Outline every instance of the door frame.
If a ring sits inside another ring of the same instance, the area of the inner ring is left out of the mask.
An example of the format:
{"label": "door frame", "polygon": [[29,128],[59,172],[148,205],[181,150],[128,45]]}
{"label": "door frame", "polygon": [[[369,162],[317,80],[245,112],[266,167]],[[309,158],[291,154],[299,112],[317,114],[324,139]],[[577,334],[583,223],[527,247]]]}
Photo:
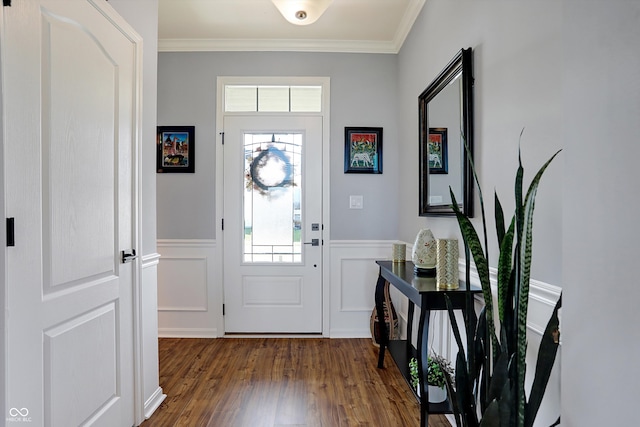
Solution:
{"label": "door frame", "polygon": [[[313,115],[322,117],[322,160],[323,164],[322,177],[322,208],[323,234],[321,279],[322,285],[322,335],[328,338],[330,331],[330,289],[329,285],[330,269],[329,261],[330,211],[330,103],[330,77],[298,77],[294,76],[268,77],[253,77],[217,76],[216,105],[216,173],[215,177],[216,205],[215,226],[216,234],[215,269],[215,299],[220,302],[216,317],[216,329],[220,332],[220,336],[224,336],[225,332],[223,309],[224,298],[223,265],[223,238],[222,221],[224,214],[224,169],[223,142],[224,120],[225,115],[246,115],[251,114],[263,116],[274,115],[282,116],[287,115]],[[242,85],[281,85],[286,86],[307,85],[322,86],[322,111],[318,113],[224,113],[224,86],[233,84]]]}

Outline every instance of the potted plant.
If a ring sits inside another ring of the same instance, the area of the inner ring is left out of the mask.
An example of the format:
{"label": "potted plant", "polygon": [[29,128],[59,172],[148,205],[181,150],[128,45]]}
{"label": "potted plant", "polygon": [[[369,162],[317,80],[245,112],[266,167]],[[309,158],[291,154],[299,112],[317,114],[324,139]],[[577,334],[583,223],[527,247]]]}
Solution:
{"label": "potted plant", "polygon": [[[447,376],[451,378],[453,374],[453,370],[450,362],[441,356],[434,354],[428,357],[428,367],[427,378],[429,402],[434,403],[439,403],[444,401],[447,397],[446,386]],[[418,364],[416,358],[412,358],[409,363],[411,383],[419,396],[420,394],[418,371]]]}
{"label": "potted plant", "polygon": [[490,281],[486,222],[483,197],[474,166],[472,162],[473,176],[479,192],[484,240],[484,247],[471,221],[460,210],[451,190],[452,203],[465,244],[466,280],[470,282],[470,256],[472,255],[481,284],[484,302],[484,307],[477,317],[473,307],[473,295],[467,291],[467,314],[463,321],[467,339],[464,344],[450,301],[446,300],[455,338],[459,349],[455,364],[455,386],[451,377],[446,378],[457,427],[532,427],[546,389],[559,345],[559,329],[558,310],[561,306],[561,296],[558,301],[541,339],[533,381],[529,393],[525,393],[526,354],[527,350],[527,314],[532,254],[532,229],[535,198],[542,175],[559,151],[544,164],[533,178],[527,192],[523,194],[523,181],[524,171],[520,156],[515,181],[515,211],[507,224],[498,196],[495,194],[495,219],[499,252],[497,272],[497,319],[494,320],[494,297]]}

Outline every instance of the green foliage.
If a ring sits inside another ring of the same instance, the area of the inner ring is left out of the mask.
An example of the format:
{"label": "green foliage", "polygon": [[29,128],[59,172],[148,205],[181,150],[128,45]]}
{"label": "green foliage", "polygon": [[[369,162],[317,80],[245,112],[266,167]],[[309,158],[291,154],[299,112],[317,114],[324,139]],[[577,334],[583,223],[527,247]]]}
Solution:
{"label": "green foliage", "polygon": [[[532,256],[533,216],[536,195],[542,175],[551,162],[558,155],[560,149],[542,166],[533,179],[525,195],[523,191],[524,170],[520,156],[515,182],[515,211],[506,228],[504,213],[499,198],[495,194],[495,220],[499,250],[497,280],[497,323],[494,317],[494,300],[490,282],[485,211],[483,198],[475,168],[472,163],[473,175],[479,192],[484,240],[484,247],[471,221],[461,212],[453,194],[450,189],[452,203],[464,241],[466,253],[472,256],[478,273],[485,305],[477,319],[473,312],[465,317],[464,325],[467,338],[466,352],[462,340],[460,330],[449,301],[447,303],[454,334],[459,350],[456,360],[455,380],[449,376],[447,387],[452,403],[457,427],[532,427],[546,389],[558,348],[559,325],[557,313],[561,305],[561,297],[544,332],[539,349],[534,381],[528,399],[525,392],[526,354],[527,347],[526,328]],[[473,296],[469,291],[467,297],[471,303]],[[470,263],[467,254],[467,269]]]}
{"label": "green foliage", "polygon": [[[427,384],[438,387],[445,387],[447,382],[447,374],[450,378],[453,373],[453,369],[449,361],[439,355],[434,354],[428,356],[428,365]],[[411,379],[411,383],[414,389],[418,389],[419,384],[418,367],[417,358],[411,358],[409,365]]]}
{"label": "green foliage", "polygon": [[417,359],[415,358],[411,358],[409,365],[411,381],[412,387],[416,390],[418,389],[419,385],[419,374]]}

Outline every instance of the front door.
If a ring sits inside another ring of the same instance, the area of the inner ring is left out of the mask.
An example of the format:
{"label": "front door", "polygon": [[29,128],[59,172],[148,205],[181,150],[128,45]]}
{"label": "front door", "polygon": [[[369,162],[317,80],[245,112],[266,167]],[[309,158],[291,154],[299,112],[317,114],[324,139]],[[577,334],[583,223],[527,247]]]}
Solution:
{"label": "front door", "polygon": [[14,220],[15,244],[7,249],[7,424],[60,427],[86,425],[109,426],[133,426],[133,320],[132,295],[137,261],[122,262],[122,251],[130,255],[136,243],[135,202],[137,183],[135,177],[137,126],[137,60],[140,50],[138,37],[106,2],[87,0],[20,0],[3,9],[2,46],[6,215]]}
{"label": "front door", "polygon": [[224,256],[225,333],[322,333],[322,118],[315,116],[226,116],[224,120]]}

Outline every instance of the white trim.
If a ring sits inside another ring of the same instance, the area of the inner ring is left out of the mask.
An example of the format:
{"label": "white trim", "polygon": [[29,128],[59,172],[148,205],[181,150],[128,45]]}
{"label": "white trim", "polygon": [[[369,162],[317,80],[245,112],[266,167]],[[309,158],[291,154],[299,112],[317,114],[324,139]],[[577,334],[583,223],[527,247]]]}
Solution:
{"label": "white trim", "polygon": [[[134,100],[135,106],[134,116],[135,130],[132,143],[132,179],[133,183],[132,194],[133,211],[132,216],[132,248],[140,248],[142,237],[141,215],[142,197],[141,187],[142,177],[142,150],[143,122],[142,112],[143,100],[143,39],[127,21],[108,3],[90,0],[94,7],[116,26],[125,37],[130,40],[134,48],[134,77],[135,85]],[[132,288],[133,328],[133,374],[134,378],[133,391],[133,409],[134,421],[137,425],[142,420],[144,409],[144,350],[142,346],[144,333],[144,320],[141,315],[144,311],[142,293],[143,283],[142,260],[134,263],[134,268]]]}
{"label": "white trim", "polygon": [[344,329],[336,328],[331,330],[330,338],[335,339],[346,338],[350,339],[357,338],[371,338],[371,334],[369,330],[367,325],[366,331],[361,328]]}
{"label": "white trim", "polygon": [[[3,244],[0,253],[0,286],[1,284],[0,305],[2,312],[0,322],[0,373],[3,379],[7,379],[9,370],[7,358],[8,342],[8,320],[9,316],[8,303],[8,289],[9,285],[6,265],[7,255],[7,246]],[[4,119],[4,86],[9,82],[5,82],[4,73],[4,53],[7,49],[7,45],[5,39],[5,28],[0,29],[0,65],[0,212],[6,213],[5,206],[6,194],[5,187],[6,183],[5,176],[5,151],[4,136],[5,132]],[[6,404],[8,392],[8,380],[3,380],[0,384],[0,413],[3,417],[8,413],[6,410]],[[6,242],[6,227],[0,227],[0,241]],[[0,22],[5,22],[4,7],[0,11]]]}
{"label": "white trim", "polygon": [[216,240],[212,239],[157,239],[157,248],[166,247],[181,247],[185,248],[187,247],[196,248],[203,247],[216,247]]}
{"label": "white trim", "polygon": [[162,387],[158,387],[147,400],[144,405],[144,415],[145,419],[149,419],[151,416],[164,400],[166,399],[167,395],[163,393]]}
{"label": "white trim", "polygon": [[161,254],[157,253],[150,253],[152,254],[143,255],[141,259],[142,259],[142,269],[150,268],[158,265],[161,257]]}
{"label": "white trim", "polygon": [[330,243],[331,248],[337,248],[335,249],[344,248],[381,248],[388,249],[389,255],[385,257],[381,258],[376,258],[376,260],[385,260],[383,259],[391,260],[391,251],[392,243],[397,243],[396,239],[392,241],[384,240],[332,240]]}
{"label": "white trim", "polygon": [[396,32],[394,39],[395,53],[399,52],[404,42],[424,5],[427,0],[411,0],[409,5],[406,10],[401,22]]}
{"label": "white trim", "polygon": [[296,40],[274,39],[158,39],[158,52],[200,52],[233,51],[277,51],[300,52],[318,52],[364,53],[396,54],[399,49],[395,42],[387,41],[332,40],[308,40],[300,39]]}
{"label": "white trim", "polygon": [[294,338],[298,339],[311,338],[323,338],[322,334],[311,333],[307,334],[299,334],[295,333],[289,334],[286,333],[282,334],[267,334],[253,333],[249,334],[237,333],[230,333],[220,337],[230,339],[239,338]]}
{"label": "white trim", "polygon": [[[557,301],[560,296],[562,291],[561,287],[533,279],[530,279],[530,297],[529,308],[535,304],[540,306],[545,310],[549,311],[554,309]],[[529,314],[527,324],[527,328],[538,335],[542,335],[546,326],[545,322],[549,319],[533,319]],[[497,296],[497,268],[491,266],[489,269],[490,281],[493,294]],[[472,264],[470,273],[471,283],[472,285],[480,287],[480,280],[474,264]],[[464,281],[465,269],[465,261],[461,258],[459,261],[459,270],[460,278]],[[477,303],[482,304],[484,303],[481,295],[476,296]]]}
{"label": "white trim", "polygon": [[219,338],[218,330],[215,328],[159,328],[158,334],[159,338]]}

